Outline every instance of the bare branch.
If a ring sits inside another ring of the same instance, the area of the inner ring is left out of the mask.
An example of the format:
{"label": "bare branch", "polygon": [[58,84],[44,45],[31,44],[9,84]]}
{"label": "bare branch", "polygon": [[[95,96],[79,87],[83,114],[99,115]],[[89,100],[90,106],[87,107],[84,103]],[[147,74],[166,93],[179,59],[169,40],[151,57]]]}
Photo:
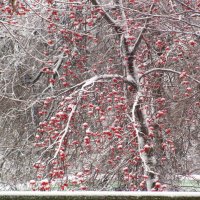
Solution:
{"label": "bare branch", "polygon": [[[169,72],[181,75],[182,72],[180,72],[170,69],[155,68],[153,69],[152,69],[146,72],[139,77],[139,81],[140,80],[145,76],[149,74],[157,71],[164,72]],[[186,74],[187,78],[188,77],[197,83],[200,84],[200,81],[194,78],[189,75]]]}

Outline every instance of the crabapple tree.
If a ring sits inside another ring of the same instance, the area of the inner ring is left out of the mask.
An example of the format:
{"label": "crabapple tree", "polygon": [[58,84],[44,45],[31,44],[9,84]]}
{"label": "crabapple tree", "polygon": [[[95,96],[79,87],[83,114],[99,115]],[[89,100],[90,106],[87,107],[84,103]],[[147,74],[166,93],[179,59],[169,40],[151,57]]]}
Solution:
{"label": "crabapple tree", "polygon": [[[194,160],[198,158],[195,148],[199,141],[198,131],[200,99],[199,95],[200,85],[199,40],[200,42],[199,25],[200,2],[189,0],[182,1],[176,0],[167,1],[163,0],[76,0],[57,1],[53,0],[43,0],[33,1],[23,0],[10,5],[3,1],[0,8],[2,12],[1,21],[2,31],[6,36],[3,41],[11,42],[11,50],[2,47],[6,52],[1,55],[2,64],[2,84],[5,91],[1,94],[2,98],[20,102],[11,110],[13,114],[17,105],[30,116],[29,120],[24,113],[26,125],[31,124],[26,143],[32,142],[35,149],[32,156],[35,160],[33,167],[35,178],[29,182],[33,190],[51,190],[55,188],[59,190],[137,190],[162,191],[167,187],[170,191],[175,189],[175,180],[178,175],[186,175],[196,169]],[[18,76],[23,78],[20,90],[25,95],[17,94],[17,88]],[[10,54],[12,59],[11,67],[7,66]],[[9,73],[12,78],[8,78]]]}

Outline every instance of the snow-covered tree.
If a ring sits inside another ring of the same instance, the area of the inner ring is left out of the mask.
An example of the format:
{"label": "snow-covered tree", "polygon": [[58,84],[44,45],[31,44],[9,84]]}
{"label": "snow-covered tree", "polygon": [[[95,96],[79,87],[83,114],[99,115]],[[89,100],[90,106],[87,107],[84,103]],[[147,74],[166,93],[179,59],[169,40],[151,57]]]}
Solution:
{"label": "snow-covered tree", "polygon": [[[199,58],[199,19],[200,1],[158,0],[115,0],[111,1],[99,0],[76,0],[57,1],[49,0],[27,1],[10,2],[3,1],[0,7],[1,13],[1,70],[2,104],[4,108],[11,106],[9,110],[2,110],[2,121],[10,122],[2,128],[2,136],[11,142],[14,134],[20,145],[24,145],[24,159],[31,153],[31,159],[36,160],[33,166],[35,173],[35,180],[31,181],[33,189],[50,190],[57,184],[61,190],[75,189],[88,190],[162,190],[167,186],[169,190],[174,190],[175,179],[180,175],[186,175],[196,169],[195,160],[200,153],[194,150],[199,141],[199,108],[200,104],[199,95],[200,86],[199,71],[200,67]],[[35,139],[33,151],[30,145],[33,140],[33,135]]]}

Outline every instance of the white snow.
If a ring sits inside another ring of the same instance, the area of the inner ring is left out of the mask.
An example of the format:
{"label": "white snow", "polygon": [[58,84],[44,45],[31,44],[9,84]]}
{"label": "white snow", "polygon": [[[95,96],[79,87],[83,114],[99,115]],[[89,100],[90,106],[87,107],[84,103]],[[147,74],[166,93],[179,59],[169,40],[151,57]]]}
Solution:
{"label": "white snow", "polygon": [[98,78],[98,76],[95,76],[91,78],[86,81],[82,88],[84,88],[89,85],[93,84]]}

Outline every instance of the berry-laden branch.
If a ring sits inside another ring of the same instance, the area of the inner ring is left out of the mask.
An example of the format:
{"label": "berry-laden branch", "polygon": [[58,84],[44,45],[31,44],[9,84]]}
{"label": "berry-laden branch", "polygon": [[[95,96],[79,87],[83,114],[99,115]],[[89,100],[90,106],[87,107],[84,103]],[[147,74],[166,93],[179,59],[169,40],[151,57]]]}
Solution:
{"label": "berry-laden branch", "polygon": [[136,91],[138,88],[138,87],[135,81],[129,78],[130,77],[125,77],[121,75],[115,74],[104,74],[102,75],[97,75],[91,78],[84,81],[73,86],[66,90],[65,90],[57,95],[58,96],[60,96],[61,95],[69,92],[76,89],[77,88],[83,87],[84,88],[90,85],[99,80],[106,79],[110,79],[117,78],[132,86]]}
{"label": "berry-laden branch", "polygon": [[76,94],[78,91],[78,97],[75,105],[73,105],[71,109],[72,109],[69,115],[69,117],[66,125],[64,129],[61,133],[62,137],[59,140],[59,145],[55,154],[54,153],[54,157],[49,161],[49,163],[57,157],[62,145],[63,141],[67,134],[69,130],[70,126],[70,122],[72,118],[74,113],[76,110],[80,100],[81,100],[83,93],[87,87],[95,83],[96,81],[104,79],[109,79],[118,78],[122,80],[126,83],[129,84],[134,87],[135,90],[139,89],[138,88],[135,82],[128,80],[127,78],[120,75],[115,74],[111,75],[109,74],[106,74],[102,75],[97,75],[87,80],[82,82],[82,83],[77,84],[77,85],[72,87],[73,89],[79,87],[81,87],[80,90],[75,91]]}

